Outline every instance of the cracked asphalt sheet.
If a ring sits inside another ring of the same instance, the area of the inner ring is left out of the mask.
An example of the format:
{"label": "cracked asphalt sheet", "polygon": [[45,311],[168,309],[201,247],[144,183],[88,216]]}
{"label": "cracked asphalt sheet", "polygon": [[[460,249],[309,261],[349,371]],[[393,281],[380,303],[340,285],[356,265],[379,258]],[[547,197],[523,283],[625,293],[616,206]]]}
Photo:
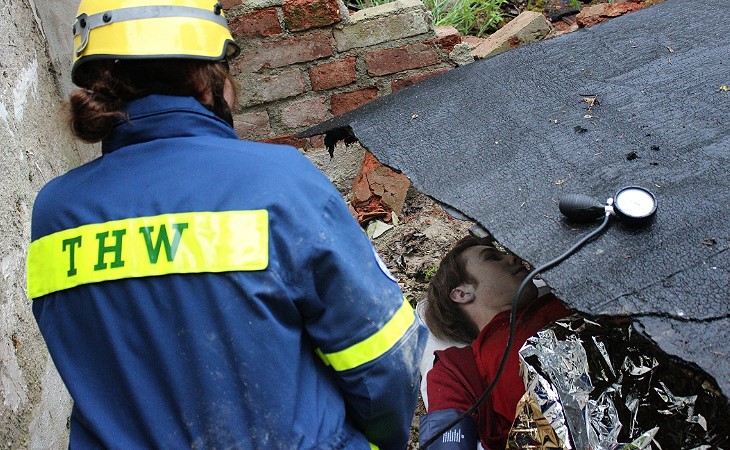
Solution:
{"label": "cracked asphalt sheet", "polygon": [[627,185],[638,185],[653,191],[659,204],[655,221],[644,229],[629,229],[615,220],[603,234],[560,265],[544,274],[544,278],[572,308],[588,313],[633,316],[638,327],[669,353],[698,365],[716,380],[727,398],[730,393],[730,284],[729,280],[730,116],[730,10],[725,0],[667,0],[662,3],[579,31],[535,43],[453,70],[377,100],[305,131],[302,135],[326,134],[327,142],[351,133],[383,163],[406,174],[416,189],[476,220],[504,245],[536,267],[556,257],[599,224],[575,225],[562,218],[557,203],[565,193],[583,193],[605,200]]}

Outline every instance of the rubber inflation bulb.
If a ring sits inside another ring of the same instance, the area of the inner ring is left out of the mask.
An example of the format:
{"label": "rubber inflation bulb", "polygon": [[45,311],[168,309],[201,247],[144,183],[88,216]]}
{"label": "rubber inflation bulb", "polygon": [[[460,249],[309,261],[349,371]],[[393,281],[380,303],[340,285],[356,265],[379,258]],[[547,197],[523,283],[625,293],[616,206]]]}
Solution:
{"label": "rubber inflation bulb", "polygon": [[559,201],[559,208],[562,214],[572,221],[581,222],[587,222],[594,221],[604,216],[606,211],[604,203],[594,197],[583,194],[567,194]]}

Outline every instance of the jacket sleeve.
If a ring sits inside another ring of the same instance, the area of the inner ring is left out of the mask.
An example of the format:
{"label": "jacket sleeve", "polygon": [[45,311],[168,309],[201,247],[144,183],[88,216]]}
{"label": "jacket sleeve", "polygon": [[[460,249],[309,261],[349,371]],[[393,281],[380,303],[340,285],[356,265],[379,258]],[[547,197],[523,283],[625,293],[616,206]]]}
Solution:
{"label": "jacket sleeve", "polygon": [[375,251],[370,241],[352,216],[341,198],[337,196],[329,201],[314,239],[311,266],[318,305],[311,305],[305,328],[317,347],[316,351],[333,372],[347,404],[349,418],[371,443],[382,449],[404,449],[408,441],[418,393],[419,381],[419,364],[426,340],[427,333],[397,283]]}
{"label": "jacket sleeve", "polygon": [[456,424],[443,431],[444,427],[458,418],[463,411],[452,409],[443,409],[426,414],[420,418],[419,437],[419,445],[423,446],[426,442],[436,438],[428,448],[434,450],[475,450],[479,441],[476,424],[472,417],[465,417]]}
{"label": "jacket sleeve", "polygon": [[[451,347],[444,350],[435,351],[436,358],[433,367],[427,374],[428,413],[433,413],[441,411],[465,411],[472,408],[486,387],[477,367],[473,356],[471,347]],[[494,416],[491,412],[491,401],[489,397],[482,402],[472,418],[476,425],[476,429],[484,448],[493,448],[486,445],[485,434],[490,425],[490,420],[494,420]]]}

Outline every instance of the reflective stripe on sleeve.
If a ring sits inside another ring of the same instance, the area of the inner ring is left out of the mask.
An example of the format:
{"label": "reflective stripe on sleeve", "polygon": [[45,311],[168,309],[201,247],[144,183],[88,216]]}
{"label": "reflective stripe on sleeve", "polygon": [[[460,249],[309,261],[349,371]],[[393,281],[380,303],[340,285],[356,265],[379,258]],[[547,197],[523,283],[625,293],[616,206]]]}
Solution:
{"label": "reflective stripe on sleeve", "polygon": [[264,209],[251,211],[193,212],[134,218],[87,225],[57,232],[33,241],[29,246],[27,261],[27,284],[29,297],[34,298],[80,285],[104,281],[182,273],[191,273],[264,270],[268,265],[268,213]]}
{"label": "reflective stripe on sleeve", "polygon": [[389,321],[373,335],[347,348],[337,352],[324,354],[319,348],[317,353],[327,365],[331,365],[335,371],[343,371],[355,368],[374,360],[388,351],[404,336],[416,319],[413,309],[405,297],[403,304]]}

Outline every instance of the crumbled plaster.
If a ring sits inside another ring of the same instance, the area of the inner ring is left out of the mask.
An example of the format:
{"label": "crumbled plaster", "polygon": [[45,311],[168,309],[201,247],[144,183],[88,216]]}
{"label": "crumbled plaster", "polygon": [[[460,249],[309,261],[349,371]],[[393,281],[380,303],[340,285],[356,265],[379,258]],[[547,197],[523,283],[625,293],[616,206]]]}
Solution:
{"label": "crumbled plaster", "polygon": [[16,122],[22,122],[25,110],[29,97],[36,97],[38,93],[38,63],[37,59],[33,59],[29,66],[24,68],[18,76],[13,89],[13,98],[14,114]]}

